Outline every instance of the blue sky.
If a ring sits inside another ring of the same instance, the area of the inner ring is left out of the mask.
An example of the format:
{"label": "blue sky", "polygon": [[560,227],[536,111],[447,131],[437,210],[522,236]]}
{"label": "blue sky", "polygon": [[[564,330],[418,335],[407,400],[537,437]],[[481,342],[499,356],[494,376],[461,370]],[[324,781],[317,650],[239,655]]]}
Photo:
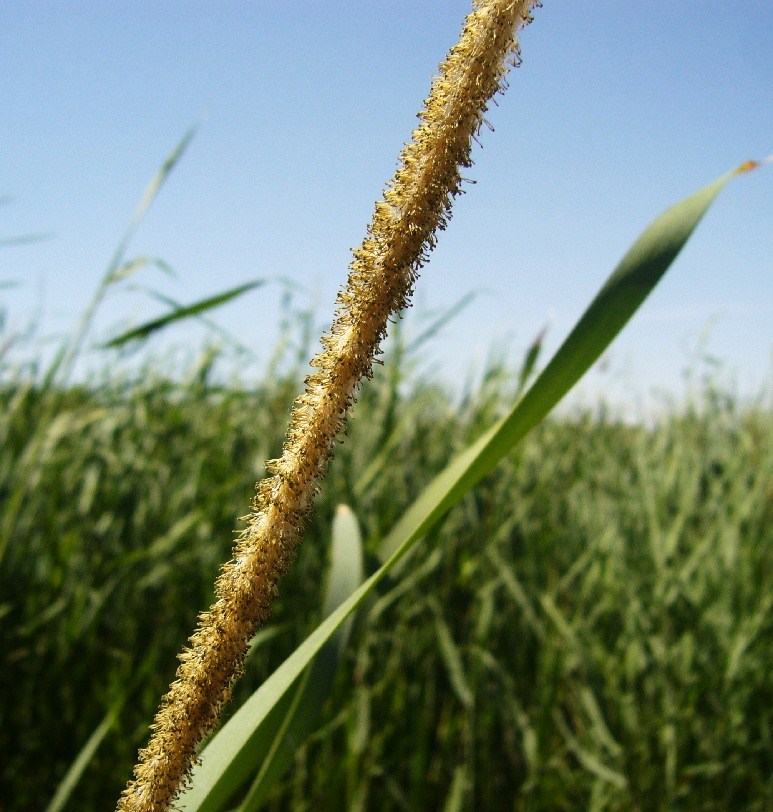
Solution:
{"label": "blue sky", "polygon": [[[0,281],[18,280],[20,287],[0,292],[9,330],[21,329],[33,314],[48,337],[71,327],[100,278],[150,178],[190,125],[200,124],[195,139],[138,231],[128,255],[159,255],[176,270],[177,280],[148,269],[135,280],[187,303],[257,277],[287,277],[302,287],[296,305],[313,308],[320,327],[330,323],[335,293],[345,279],[350,248],[361,241],[375,200],[394,170],[399,149],[409,136],[437,65],[456,38],[469,2],[195,2],[5,2],[0,7],[0,194],[12,198],[0,208],[0,239],[30,232],[51,233],[42,243],[0,249]],[[496,131],[483,133],[466,195],[457,200],[453,219],[419,280],[407,330],[476,290],[476,300],[426,349],[425,371],[458,383],[472,369],[480,369],[491,346],[504,348],[515,364],[538,329],[550,321],[547,347],[554,350],[633,239],[662,209],[741,162],[773,153],[773,8],[767,0],[737,3],[685,0],[665,4],[547,0],[522,36],[523,63],[488,116]],[[696,358],[711,354],[724,363],[722,377],[750,396],[771,380],[773,304],[773,166],[739,178],[724,192],[668,275],[612,349],[606,366],[588,373],[581,398],[602,394],[629,407],[654,390],[681,392],[685,367],[704,368]],[[216,319],[267,359],[277,335],[282,287],[274,282],[218,312]],[[162,310],[143,294],[122,292],[106,302],[93,337],[103,339]],[[150,348],[160,352],[171,343],[196,348],[204,335],[197,328],[180,327]]]}

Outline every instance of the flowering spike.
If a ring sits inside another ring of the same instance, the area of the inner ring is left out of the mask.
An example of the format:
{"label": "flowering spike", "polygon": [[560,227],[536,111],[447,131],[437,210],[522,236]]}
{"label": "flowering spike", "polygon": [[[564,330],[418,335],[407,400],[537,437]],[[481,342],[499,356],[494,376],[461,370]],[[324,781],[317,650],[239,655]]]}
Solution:
{"label": "flowering spike", "polygon": [[457,44],[450,51],[431,87],[411,142],[403,148],[399,168],[377,204],[363,244],[353,252],[347,286],[338,294],[336,315],[330,332],[322,338],[322,350],[310,363],[316,371],[307,377],[305,392],[296,400],[281,458],[268,462],[270,477],[259,484],[247,526],[215,583],[216,603],[201,615],[189,647],[181,655],[176,677],[161,704],[151,728],[153,733],[119,802],[118,812],[161,812],[168,809],[190,773],[198,744],[217,722],[220,709],[230,696],[232,682],[239,673],[249,640],[268,616],[279,578],[285,573],[300,541],[315,494],[362,378],[369,376],[390,316],[407,306],[420,268],[435,244],[436,232],[445,228],[450,217],[452,199],[461,192],[461,169],[471,166],[471,146],[486,121],[483,117],[494,94],[502,89],[508,66],[521,60],[514,34],[530,20],[537,0],[476,0]]}

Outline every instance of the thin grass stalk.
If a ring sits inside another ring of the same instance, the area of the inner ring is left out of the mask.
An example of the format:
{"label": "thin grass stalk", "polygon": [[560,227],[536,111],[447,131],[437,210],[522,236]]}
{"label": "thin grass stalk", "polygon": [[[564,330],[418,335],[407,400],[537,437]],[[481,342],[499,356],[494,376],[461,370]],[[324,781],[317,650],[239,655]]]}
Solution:
{"label": "thin grass stalk", "polygon": [[57,357],[47,372],[47,378],[52,384],[56,379],[63,388],[69,383],[70,376],[95,317],[110,288],[121,276],[121,272],[126,269],[124,258],[129,245],[147,211],[170,173],[181,158],[195,135],[196,129],[192,128],[185,134],[180,142],[166,160],[160,170],[148,185],[127,229],[116,250],[91,300],[83,313],[73,336],[64,343]]}
{"label": "thin grass stalk", "polygon": [[279,578],[286,572],[302,536],[320,479],[324,474],[360,382],[370,376],[374,357],[385,334],[389,316],[407,306],[419,271],[450,216],[452,200],[460,191],[462,169],[471,166],[471,149],[492,96],[503,88],[508,67],[520,59],[515,34],[528,20],[537,0],[477,0],[463,27],[459,42],[453,47],[434,81],[412,141],[404,148],[398,170],[379,201],[362,246],[354,251],[347,286],[339,293],[335,318],[330,332],[322,338],[322,351],[310,362],[316,371],[306,379],[306,390],[295,403],[281,458],[268,462],[269,477],[259,484],[248,524],[216,581],[216,603],[200,616],[198,626],[181,656],[177,674],[154,719],[151,737],[118,804],[118,812],[159,812],[168,808],[190,774],[198,745],[214,725],[239,673],[250,637],[268,616]]}

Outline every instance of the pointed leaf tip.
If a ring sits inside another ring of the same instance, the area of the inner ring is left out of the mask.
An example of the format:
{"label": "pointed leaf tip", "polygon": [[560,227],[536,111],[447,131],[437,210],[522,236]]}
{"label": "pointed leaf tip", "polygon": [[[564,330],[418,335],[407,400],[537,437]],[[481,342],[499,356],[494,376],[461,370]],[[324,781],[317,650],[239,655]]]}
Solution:
{"label": "pointed leaf tip", "polygon": [[736,170],[736,174],[741,174],[750,171],[754,170],[760,166],[760,162],[752,160],[747,160],[740,165]]}
{"label": "pointed leaf tip", "polygon": [[760,167],[764,164],[773,163],[773,153],[760,160],[748,160],[739,165],[735,171],[736,176],[737,175],[748,172],[756,169]]}

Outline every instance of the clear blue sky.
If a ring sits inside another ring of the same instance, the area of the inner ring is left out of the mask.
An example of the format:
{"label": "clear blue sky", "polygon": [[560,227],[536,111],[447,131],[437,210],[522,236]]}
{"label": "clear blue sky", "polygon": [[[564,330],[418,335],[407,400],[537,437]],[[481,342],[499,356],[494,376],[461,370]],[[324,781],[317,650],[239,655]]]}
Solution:
{"label": "clear blue sky", "polygon": [[[0,239],[30,232],[51,232],[43,243],[0,249],[0,281],[19,280],[20,288],[0,291],[9,329],[19,329],[39,307],[44,335],[70,328],[100,278],[148,181],[187,128],[200,122],[196,138],[142,225],[128,253],[158,255],[174,266],[177,281],[148,270],[136,279],[186,303],[257,277],[287,277],[304,286],[297,305],[315,307],[319,325],[329,324],[335,292],[345,279],[350,247],[357,244],[429,86],[429,79],[457,35],[470,3],[460,0],[369,2],[42,2],[7,0],[0,5],[0,194],[13,198],[0,208]],[[496,345],[507,346],[514,362],[547,319],[552,320],[547,347],[555,348],[633,239],[659,211],[742,161],[773,153],[773,7],[768,0],[679,0],[664,4],[603,1],[547,0],[522,36],[523,66],[510,74],[510,88],[488,116],[496,132],[484,132],[469,176],[477,182],[457,203],[453,219],[419,282],[408,328],[423,314],[447,308],[471,290],[481,294],[428,349],[428,369],[457,382]],[[742,393],[754,394],[771,376],[773,305],[773,166],[737,179],[723,194],[662,284],[611,350],[609,369],[591,371],[584,388],[630,404],[652,388],[681,391],[681,373],[706,333],[705,351],[721,359]],[[272,284],[221,310],[216,318],[267,358],[276,336],[281,287]],[[107,302],[95,339],[161,312],[147,297],[123,293]],[[195,347],[202,333],[181,327],[167,339]]]}

